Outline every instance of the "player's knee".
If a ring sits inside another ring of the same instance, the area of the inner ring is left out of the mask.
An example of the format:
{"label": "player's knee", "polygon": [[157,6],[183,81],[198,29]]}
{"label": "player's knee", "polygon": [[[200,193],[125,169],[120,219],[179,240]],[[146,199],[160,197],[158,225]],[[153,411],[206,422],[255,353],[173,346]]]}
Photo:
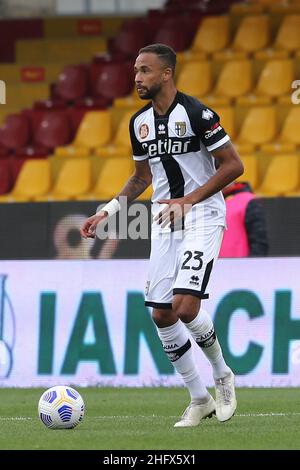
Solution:
{"label": "player's knee", "polygon": [[193,320],[198,313],[200,308],[200,300],[195,297],[184,295],[176,295],[173,300],[172,307],[173,313],[184,322],[187,323]]}
{"label": "player's knee", "polygon": [[165,327],[169,326],[175,323],[176,320],[173,311],[168,309],[156,309],[154,308],[152,312],[152,318],[154,322],[157,326],[162,328]]}

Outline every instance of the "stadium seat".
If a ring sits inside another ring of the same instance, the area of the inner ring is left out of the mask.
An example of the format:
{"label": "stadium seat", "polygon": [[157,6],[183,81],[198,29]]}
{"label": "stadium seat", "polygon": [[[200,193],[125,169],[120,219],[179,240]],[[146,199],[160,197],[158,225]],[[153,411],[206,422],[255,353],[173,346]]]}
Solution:
{"label": "stadium seat", "polygon": [[139,49],[146,45],[147,41],[147,32],[139,26],[142,26],[134,23],[131,28],[123,27],[121,29],[112,39],[109,44],[109,51],[113,56],[115,52],[123,53],[125,58],[135,58],[137,56]]}
{"label": "stadium seat", "polygon": [[240,153],[250,153],[258,147],[273,140],[276,134],[277,129],[275,108],[271,106],[266,107],[254,107],[249,109],[243,122],[237,139],[235,142]]}
{"label": "stadium seat", "polygon": [[91,69],[92,96],[97,98],[98,97],[106,98],[112,101],[116,98],[124,96],[131,92],[134,83],[133,76],[133,68],[131,62],[117,61],[110,62],[105,62],[98,64],[92,64]]}
{"label": "stadium seat", "polygon": [[289,155],[277,155],[273,157],[266,171],[261,186],[257,190],[257,194],[268,197],[284,196],[291,192],[296,191],[299,187],[299,156],[295,154]]}
{"label": "stadium seat", "polygon": [[230,137],[232,139],[234,139],[236,135],[235,116],[234,107],[228,106],[217,106],[213,108],[215,112],[219,115],[220,119],[220,122],[222,126]]}
{"label": "stadium seat", "polygon": [[294,79],[294,71],[293,62],[290,60],[272,60],[267,62],[262,71],[259,77],[258,83],[256,89],[254,90],[254,94],[261,95],[266,95],[275,98],[285,94],[290,93],[291,88],[291,84]]}
{"label": "stadium seat", "polygon": [[37,119],[37,121],[33,127],[33,141],[36,146],[44,147],[52,151],[55,147],[65,145],[69,143],[71,139],[71,124],[68,116],[65,111],[48,111],[40,113],[35,113],[40,115]]}
{"label": "stadium seat", "polygon": [[184,93],[194,96],[199,97],[205,95],[209,93],[212,85],[211,66],[209,61],[200,61],[198,62],[188,62],[184,64],[180,72],[176,81],[176,85],[179,90]]}
{"label": "stadium seat", "polygon": [[191,54],[195,54],[198,52],[202,52],[207,54],[211,54],[217,51],[224,49],[227,45],[229,41],[229,20],[228,16],[217,16],[211,17],[204,18],[199,27],[193,42],[191,49]]}
{"label": "stadium seat", "polygon": [[108,200],[114,197],[122,188],[134,171],[134,164],[132,159],[120,157],[121,158],[110,158],[106,159],[100,171],[95,185],[89,194],[76,195],[76,200]]}
{"label": "stadium seat", "polygon": [[297,106],[292,106],[289,111],[284,121],[282,128],[278,137],[275,142],[271,142],[262,146],[261,147],[261,151],[268,154],[285,153],[289,153],[295,151],[297,147],[300,147],[300,134],[297,130],[297,126],[299,125],[300,121],[300,108]]}
{"label": "stadium seat", "polygon": [[216,86],[212,93],[214,95],[222,97],[223,96],[227,97],[231,99],[236,98],[245,94],[249,92],[252,88],[252,72],[251,63],[249,60],[233,61],[235,60],[224,63],[217,81]]}
{"label": "stadium seat", "polygon": [[241,159],[243,163],[244,167],[244,173],[238,179],[237,177],[237,181],[243,181],[248,182],[253,190],[257,190],[256,189],[258,185],[258,162],[257,158],[258,158],[256,154],[251,154],[249,155],[241,155]]}
{"label": "stadium seat", "polygon": [[10,158],[1,158],[0,161],[0,193],[1,195],[6,193],[10,191],[12,183],[12,179],[10,162]]}
{"label": "stadium seat", "polygon": [[20,171],[14,187],[12,191],[6,195],[0,197],[0,202],[21,202],[32,201],[48,192],[51,184],[51,179],[50,164],[48,159],[28,159],[23,165]]}
{"label": "stadium seat", "polygon": [[269,104],[275,99],[290,93],[291,89],[291,84],[294,79],[294,69],[293,62],[288,59],[284,60],[269,60],[264,66],[260,74],[257,85],[250,95],[243,96],[238,99],[238,104],[243,105],[252,105],[254,104],[258,105]]}
{"label": "stadium seat", "polygon": [[249,54],[252,54],[266,47],[270,41],[269,22],[269,17],[266,15],[250,15],[244,17],[241,21],[232,43],[230,47],[214,53],[213,58],[214,61],[223,62],[227,60],[239,60],[246,59]]}
{"label": "stadium seat", "polygon": [[234,39],[232,46],[233,50],[240,51],[244,51],[250,53],[257,51],[264,48],[268,45],[270,39],[269,30],[269,15],[251,15],[243,18],[240,24]]}
{"label": "stadium seat", "polygon": [[130,111],[125,113],[120,122],[114,138],[112,142],[108,145],[101,147],[97,147],[95,150],[95,155],[102,158],[113,157],[129,157],[131,154],[131,146],[129,130],[129,122],[134,112]]}
{"label": "stadium seat", "polygon": [[157,32],[154,37],[154,43],[162,43],[167,45],[172,48],[177,52],[181,52],[188,49],[190,41],[189,40],[190,36],[188,32],[184,27],[178,28],[178,26],[172,26],[168,27],[161,27]]}
{"label": "stadium seat", "polygon": [[60,74],[58,80],[56,84],[56,92],[59,98],[66,100],[68,102],[73,102],[78,99],[88,95],[88,70],[86,66],[81,64],[79,65],[66,65],[63,70]]}
{"label": "stadium seat", "polygon": [[55,150],[55,155],[66,157],[70,156],[73,157],[78,157],[87,156],[97,147],[106,145],[109,141],[111,134],[111,115],[109,111],[90,111],[86,112],[80,124],[74,140],[72,144],[64,147],[57,147]]}
{"label": "stadium seat", "polygon": [[275,49],[283,49],[288,51],[293,52],[300,49],[300,33],[299,35],[300,27],[300,15],[286,15],[283,19],[278,31],[274,44]]}
{"label": "stadium seat", "polygon": [[14,157],[12,158],[11,159],[11,168],[13,184],[15,183],[22,168],[26,160],[27,162],[28,158],[24,158]]}
{"label": "stadium seat", "polygon": [[117,98],[114,101],[114,107],[119,108],[125,108],[132,109],[140,107],[142,107],[145,103],[146,105],[145,101],[141,101],[141,100],[137,92],[136,87],[134,87],[131,93],[125,97]]}
{"label": "stadium seat", "polygon": [[31,135],[29,121],[25,115],[19,114],[13,114],[7,116],[5,122],[0,128],[0,145],[10,150],[15,150],[22,147],[27,145],[30,141]]}
{"label": "stadium seat", "polygon": [[40,201],[72,200],[81,197],[79,196],[86,193],[90,190],[91,182],[91,161],[87,158],[81,159],[77,158],[75,159],[69,159],[65,161],[59,172],[57,179],[51,192],[38,199]]}

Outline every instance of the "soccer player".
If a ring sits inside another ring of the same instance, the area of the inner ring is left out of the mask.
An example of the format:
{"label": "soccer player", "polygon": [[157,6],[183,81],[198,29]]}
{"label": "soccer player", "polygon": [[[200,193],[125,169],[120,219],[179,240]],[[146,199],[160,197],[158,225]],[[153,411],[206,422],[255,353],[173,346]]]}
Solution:
{"label": "soccer player", "polygon": [[[135,166],[135,171],[119,194],[97,213],[86,220],[81,229],[82,237],[95,237],[97,225],[120,210],[119,196],[126,196],[129,202],[135,200],[152,182],[153,188],[152,206],[153,220],[149,276],[146,288],[146,305],[153,308],[152,316],[165,352],[184,382],[190,394],[190,403],[175,427],[197,426],[201,420],[216,413],[218,421],[228,421],[233,415],[237,405],[234,384],[234,374],[225,362],[210,315],[201,307],[202,299],[208,298],[207,287],[213,264],[218,255],[225,225],[225,205],[221,190],[243,173],[243,165],[228,136],[220,124],[218,115],[195,98],[177,91],[174,80],[176,61],[176,53],[169,47],[162,44],[152,44],[141,49],[134,65],[136,89],[141,100],[152,100],[132,116],[129,127]],[[216,390],[216,401],[210,394],[202,381],[192,352],[190,338],[194,339],[211,363]]]}

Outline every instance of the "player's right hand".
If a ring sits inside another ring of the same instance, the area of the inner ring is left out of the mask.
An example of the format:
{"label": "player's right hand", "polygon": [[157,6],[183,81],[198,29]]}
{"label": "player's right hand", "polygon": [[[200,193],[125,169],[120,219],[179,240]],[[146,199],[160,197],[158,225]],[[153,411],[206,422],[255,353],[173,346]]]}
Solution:
{"label": "player's right hand", "polygon": [[103,211],[99,211],[98,215],[94,215],[90,217],[85,221],[80,230],[81,236],[84,238],[95,238],[97,225],[101,222],[107,218],[107,212]]}

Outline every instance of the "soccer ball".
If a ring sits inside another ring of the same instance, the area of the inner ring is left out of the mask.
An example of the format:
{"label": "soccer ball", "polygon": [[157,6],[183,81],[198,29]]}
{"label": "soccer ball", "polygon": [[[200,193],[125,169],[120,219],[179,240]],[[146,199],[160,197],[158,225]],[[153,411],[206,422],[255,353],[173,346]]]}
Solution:
{"label": "soccer ball", "polygon": [[38,411],[39,417],[45,426],[51,429],[70,429],[75,427],[83,420],[85,408],[84,402],[80,394],[72,388],[68,386],[55,386],[50,388],[43,393],[38,404]]}

